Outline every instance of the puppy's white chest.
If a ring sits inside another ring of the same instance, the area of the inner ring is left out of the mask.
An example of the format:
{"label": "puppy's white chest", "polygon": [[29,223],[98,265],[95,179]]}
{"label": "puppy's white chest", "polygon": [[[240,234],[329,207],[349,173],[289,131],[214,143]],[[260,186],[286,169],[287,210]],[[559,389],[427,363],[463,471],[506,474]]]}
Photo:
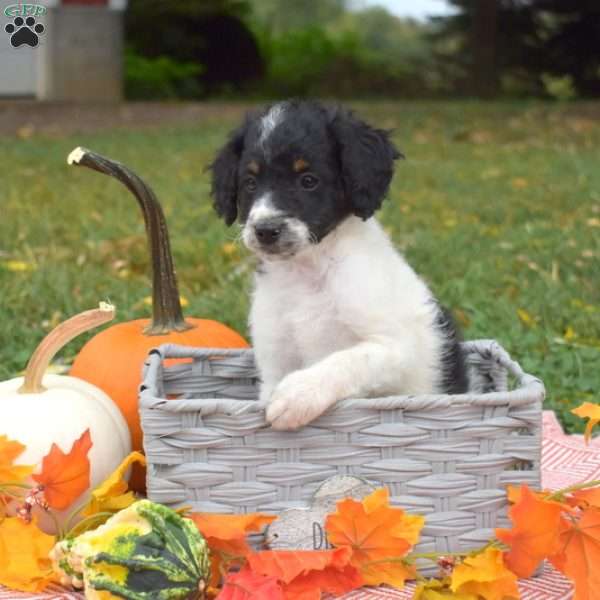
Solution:
{"label": "puppy's white chest", "polygon": [[303,365],[307,366],[314,363],[335,351],[347,347],[355,342],[351,333],[341,322],[335,304],[335,298],[322,291],[314,291],[294,307],[289,316],[289,324],[294,342],[298,349]]}
{"label": "puppy's white chest", "polygon": [[327,279],[317,280],[299,278],[280,292],[278,305],[279,323],[290,342],[289,350],[297,354],[301,367],[306,367],[320,360],[331,353],[356,343],[356,338],[340,319],[335,295],[329,287]]}

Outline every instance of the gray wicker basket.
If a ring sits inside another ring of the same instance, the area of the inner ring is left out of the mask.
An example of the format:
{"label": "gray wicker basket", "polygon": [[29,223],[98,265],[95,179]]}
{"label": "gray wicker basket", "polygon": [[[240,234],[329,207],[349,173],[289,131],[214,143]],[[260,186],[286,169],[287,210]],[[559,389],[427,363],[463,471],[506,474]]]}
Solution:
{"label": "gray wicker basket", "polygon": [[[418,552],[450,552],[479,546],[490,539],[494,527],[507,525],[506,485],[525,482],[534,487],[540,485],[541,409],[545,388],[540,380],[524,372],[495,341],[483,340],[462,344],[471,373],[472,390],[469,394],[408,396],[345,400],[310,425],[297,432],[275,432],[265,423],[264,412],[256,402],[258,382],[252,350],[208,349],[164,345],[152,351],[146,361],[140,395],[140,411],[148,467],[147,486],[149,499],[169,505],[191,505],[195,511],[234,513],[259,511],[272,513],[306,504],[323,480],[335,474],[351,474],[388,486],[393,504],[427,517]],[[165,368],[163,360],[180,357],[189,360]]]}

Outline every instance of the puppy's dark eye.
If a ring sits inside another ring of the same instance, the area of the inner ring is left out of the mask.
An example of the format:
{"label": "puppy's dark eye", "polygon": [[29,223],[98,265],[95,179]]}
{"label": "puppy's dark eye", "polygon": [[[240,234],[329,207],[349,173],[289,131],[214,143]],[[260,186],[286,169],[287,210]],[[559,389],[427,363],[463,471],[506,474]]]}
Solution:
{"label": "puppy's dark eye", "polygon": [[253,193],[257,188],[257,182],[255,177],[253,176],[247,176],[244,182],[244,186],[247,192]]}
{"label": "puppy's dark eye", "polygon": [[302,188],[309,191],[313,190],[317,187],[319,183],[319,179],[314,175],[310,173],[306,173],[300,176],[300,184]]}

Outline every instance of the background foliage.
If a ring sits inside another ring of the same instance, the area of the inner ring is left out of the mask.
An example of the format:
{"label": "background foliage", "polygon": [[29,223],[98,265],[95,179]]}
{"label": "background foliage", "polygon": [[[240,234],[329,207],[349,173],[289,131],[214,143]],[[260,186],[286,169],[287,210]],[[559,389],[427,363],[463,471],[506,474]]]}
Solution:
{"label": "background foliage", "polygon": [[[600,4],[593,0],[566,2],[562,0],[450,0],[457,14],[424,22],[398,18],[381,7],[363,7],[349,0],[308,0],[300,3],[283,0],[198,0],[167,2],[160,0],[131,0],[126,17],[126,38],[134,54],[151,59],[163,56],[185,63],[195,62],[203,68],[192,75],[198,85],[183,84],[181,97],[229,96],[233,94],[264,97],[317,95],[354,98],[363,97],[512,96],[544,96],[563,100],[600,94]],[[129,60],[126,77],[136,79],[136,85],[128,85],[129,96],[136,99],[143,77],[160,98],[173,95],[172,69],[148,70],[145,62]]]}

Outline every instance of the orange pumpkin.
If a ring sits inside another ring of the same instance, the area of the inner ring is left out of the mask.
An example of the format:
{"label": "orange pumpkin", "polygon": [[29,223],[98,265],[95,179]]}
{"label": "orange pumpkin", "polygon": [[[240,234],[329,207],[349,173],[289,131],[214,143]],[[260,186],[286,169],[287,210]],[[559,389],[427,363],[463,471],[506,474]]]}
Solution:
{"label": "orange pumpkin", "polygon": [[[133,450],[142,450],[142,434],[138,411],[138,389],[141,379],[141,368],[149,350],[163,343],[170,343],[201,347],[235,348],[248,347],[246,340],[232,329],[216,321],[196,318],[184,319],[173,264],[167,227],[162,209],[152,190],[136,175],[125,166],[88,150],[77,148],[69,155],[68,163],[87,167],[116,178],[124,184],[135,196],[143,212],[149,241],[152,263],[153,285],[153,319],[140,319],[115,325],[104,330],[87,342],[77,356],[70,371],[71,375],[87,381],[105,391],[117,404],[126,420],[131,433]],[[134,467],[130,484],[136,491],[143,491],[145,476],[143,469]]]}

